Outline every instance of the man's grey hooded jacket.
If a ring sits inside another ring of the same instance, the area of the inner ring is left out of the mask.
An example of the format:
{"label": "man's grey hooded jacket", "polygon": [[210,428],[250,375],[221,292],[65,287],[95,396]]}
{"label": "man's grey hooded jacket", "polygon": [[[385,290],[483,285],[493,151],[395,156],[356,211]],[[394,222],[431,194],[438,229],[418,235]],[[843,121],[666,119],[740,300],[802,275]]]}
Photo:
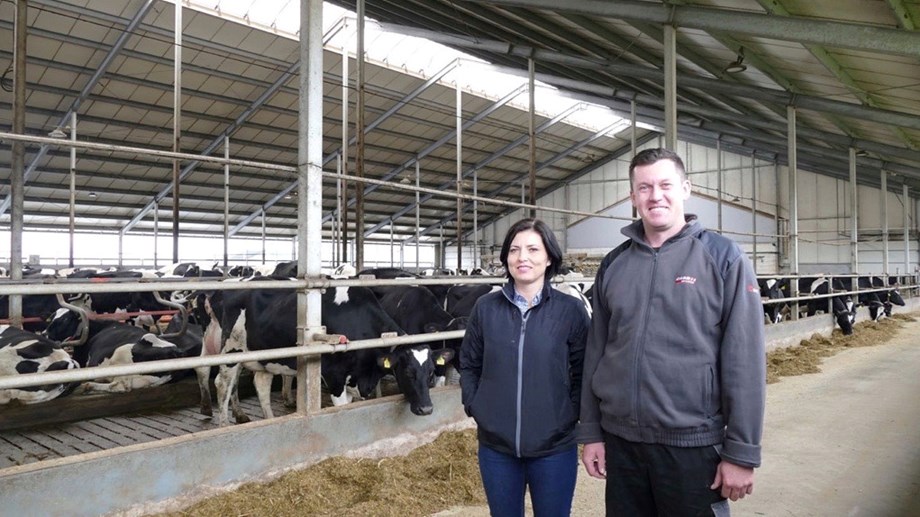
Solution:
{"label": "man's grey hooded jacket", "polygon": [[720,445],[722,458],[740,466],[759,467],[765,396],[765,353],[763,311],[757,281],[747,257],[732,240],[706,230],[694,219],[656,250],[645,243],[641,219],[621,230],[630,239],[609,253],[599,267],[594,287],[592,324],[587,343],[578,440],[582,443],[602,442],[604,431],[631,441],[685,447]]}

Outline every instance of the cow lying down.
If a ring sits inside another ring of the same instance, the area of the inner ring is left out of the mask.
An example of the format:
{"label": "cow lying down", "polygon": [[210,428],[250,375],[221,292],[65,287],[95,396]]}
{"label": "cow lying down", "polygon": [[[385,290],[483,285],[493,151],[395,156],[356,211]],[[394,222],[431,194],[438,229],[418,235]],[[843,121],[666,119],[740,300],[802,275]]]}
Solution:
{"label": "cow lying down", "polygon": [[[80,367],[60,345],[42,336],[14,327],[0,326],[0,377],[24,374],[75,369]],[[34,404],[48,401],[73,391],[78,383],[66,383],[0,390],[0,404],[7,404],[14,401],[24,404]]]}
{"label": "cow lying down", "polygon": [[[188,332],[184,335],[166,340],[135,326],[110,320],[89,320],[89,336],[85,344],[74,346],[74,359],[83,367],[127,365],[153,361],[195,356],[200,353],[201,339],[199,334]],[[138,389],[157,386],[177,380],[189,374],[189,371],[167,371],[167,372],[119,376],[84,383],[78,390],[83,393],[97,392],[122,393]],[[45,332],[48,337],[55,340],[72,340],[78,331],[79,318],[76,313],[61,308]],[[166,333],[175,332],[181,323],[178,317],[168,325]]]}

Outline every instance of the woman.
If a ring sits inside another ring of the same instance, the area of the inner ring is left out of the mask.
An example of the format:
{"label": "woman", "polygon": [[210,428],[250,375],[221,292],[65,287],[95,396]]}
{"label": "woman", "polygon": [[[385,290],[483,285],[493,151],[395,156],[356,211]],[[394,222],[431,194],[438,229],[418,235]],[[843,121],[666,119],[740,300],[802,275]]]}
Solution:
{"label": "woman", "polygon": [[477,421],[480,471],[492,516],[523,516],[525,487],[529,487],[535,516],[569,516],[575,486],[578,464],[574,428],[578,420],[583,358],[589,321],[583,302],[550,288],[550,280],[559,269],[563,253],[546,223],[536,219],[526,219],[513,224],[505,237],[499,257],[509,279],[502,289],[483,296],[477,301],[469,320],[460,353],[462,399],[466,413]]}

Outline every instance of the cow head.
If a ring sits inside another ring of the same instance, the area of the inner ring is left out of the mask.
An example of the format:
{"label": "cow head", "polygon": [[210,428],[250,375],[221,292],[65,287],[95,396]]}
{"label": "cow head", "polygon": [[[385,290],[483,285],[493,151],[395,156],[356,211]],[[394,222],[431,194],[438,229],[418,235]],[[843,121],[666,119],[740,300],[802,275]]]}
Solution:
{"label": "cow head", "polygon": [[396,379],[399,388],[409,402],[411,412],[416,415],[430,415],[433,411],[433,406],[430,396],[430,387],[434,379],[435,369],[436,364],[446,364],[454,355],[453,349],[444,349],[432,352],[426,344],[422,346],[399,347],[379,358],[378,365],[385,370],[391,371]]}
{"label": "cow head", "polygon": [[833,310],[836,321],[838,325],[841,329],[844,335],[851,335],[853,332],[853,324],[855,323],[856,307],[850,296],[842,296],[832,298]]}

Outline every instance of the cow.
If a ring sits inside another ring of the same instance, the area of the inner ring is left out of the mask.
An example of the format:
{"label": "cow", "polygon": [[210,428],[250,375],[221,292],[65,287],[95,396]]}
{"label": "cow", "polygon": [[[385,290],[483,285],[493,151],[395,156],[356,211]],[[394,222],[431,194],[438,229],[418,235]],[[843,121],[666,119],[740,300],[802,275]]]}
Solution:
{"label": "cow", "polygon": [[[836,321],[844,335],[852,335],[856,312],[856,306],[850,295],[840,295],[827,298],[816,298],[799,301],[800,308],[803,304],[807,310],[807,316],[813,316],[819,311],[826,312],[829,305]],[[800,294],[823,295],[830,294],[834,291],[848,291],[847,286],[843,280],[838,278],[830,279],[821,275],[820,277],[800,278],[798,284]]]}
{"label": "cow", "polygon": [[[421,286],[387,286],[374,292],[379,296],[381,305],[388,315],[408,334],[417,334],[459,330],[465,330],[465,318],[456,318],[443,309],[431,291]],[[459,348],[462,338],[446,340],[434,340],[428,343],[432,351],[432,356],[435,366],[435,386],[443,386],[446,382],[448,361],[459,359]],[[454,361],[453,365],[455,370],[459,365]]]}
{"label": "cow", "polygon": [[[90,319],[88,337],[85,343],[74,346],[73,357],[81,367],[127,365],[162,360],[196,356],[200,353],[201,336],[194,328],[179,336],[166,340],[135,326],[111,320]],[[178,380],[188,375],[188,371],[167,371],[167,372],[121,376],[84,383],[81,387],[81,393],[99,392],[123,393],[137,389],[157,386]],[[45,332],[46,337],[57,341],[70,340],[76,337],[80,316],[68,309],[60,309]],[[177,317],[171,320],[166,333],[176,332],[180,328],[181,319]]]}
{"label": "cow", "polygon": [[[0,377],[33,373],[71,370],[79,368],[79,364],[57,343],[43,336],[17,328],[4,325],[0,327]],[[48,401],[70,393],[77,387],[78,383],[62,383],[0,390],[0,405],[16,401],[23,404],[34,404]]]}
{"label": "cow", "polygon": [[[420,278],[422,276],[400,268],[390,267],[384,268],[369,268],[358,272],[357,277],[368,276],[378,279],[409,279]],[[432,292],[438,301],[443,304],[443,301],[446,297],[451,284],[437,284],[435,285],[426,285],[425,288]],[[371,289],[380,297],[380,287],[372,287]]]}
{"label": "cow", "polygon": [[500,286],[495,286],[488,284],[451,285],[448,290],[445,298],[444,307],[447,312],[455,317],[469,317],[476,302],[481,296],[500,289]]}
{"label": "cow", "polygon": [[[292,346],[296,345],[296,292],[288,289],[254,289],[247,291],[221,291],[200,294],[196,305],[205,309],[201,320],[205,328],[203,353],[210,353],[219,344],[220,354]],[[401,376],[414,377],[426,375],[432,361],[429,347],[424,345],[398,347],[388,354],[376,349],[324,354],[321,360],[322,376],[336,406],[351,401],[345,386],[355,386],[362,397],[369,397],[384,374],[382,367],[393,370],[398,382]],[[369,289],[361,287],[326,288],[322,296],[322,323],[328,333],[344,335],[349,340],[376,338],[388,333],[404,334],[398,325],[384,312],[375,296]],[[272,376],[277,374],[292,376],[296,374],[296,359],[289,358],[265,362],[247,362],[243,366],[254,371],[254,382],[265,418],[273,417],[269,401],[269,394]],[[235,401],[235,389],[240,365],[222,365],[216,383],[219,406],[219,425],[228,424],[228,406]],[[400,388],[410,404],[410,410],[417,415],[431,414],[432,409],[427,384],[422,388],[401,384]],[[233,407],[234,417],[238,423],[249,420],[238,407]],[[400,360],[412,352],[417,361]]]}
{"label": "cow", "polygon": [[[167,308],[158,302],[153,292],[98,292],[86,294],[87,301],[83,305],[88,309],[99,314],[107,314],[121,312],[135,313],[149,311],[158,311]],[[85,268],[70,273],[66,278],[73,279],[83,279],[93,282],[103,282],[119,279],[139,279],[148,276],[144,272],[135,270],[114,270],[98,271],[91,268]],[[126,319],[131,323],[141,328],[155,333],[159,330],[156,323],[159,319],[159,315],[148,315],[142,314]],[[196,268],[188,268],[189,264],[185,264],[185,273],[199,272]]]}
{"label": "cow", "polygon": [[874,321],[878,321],[883,318],[892,316],[892,305],[905,306],[905,302],[901,296],[897,289],[897,279],[889,278],[889,285],[893,279],[895,282],[894,287],[886,287],[885,281],[881,277],[875,276],[869,277],[859,277],[859,283],[860,289],[873,289],[871,294],[873,303],[869,305],[870,318]]}
{"label": "cow", "polygon": [[783,304],[777,303],[767,303],[771,300],[780,299],[785,297],[783,287],[788,284],[788,279],[774,278],[763,278],[758,280],[758,284],[763,302],[764,313],[767,322],[773,324],[780,323],[783,318]]}

